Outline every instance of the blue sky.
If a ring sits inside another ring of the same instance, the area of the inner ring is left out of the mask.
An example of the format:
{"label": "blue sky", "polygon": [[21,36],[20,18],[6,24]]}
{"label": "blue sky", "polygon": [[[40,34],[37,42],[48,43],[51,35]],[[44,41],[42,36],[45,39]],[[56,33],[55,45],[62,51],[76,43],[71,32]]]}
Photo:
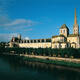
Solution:
{"label": "blue sky", "polygon": [[45,38],[51,38],[51,36],[56,35],[60,34],[59,33],[59,28],[60,28],[62,24],[66,24],[69,28],[70,29],[70,33],[72,33],[73,26],[74,22],[74,10],[76,7],[77,11],[77,16],[78,24],[80,24],[80,0],[0,0],[0,41],[10,40],[10,39],[13,35],[16,36],[17,34],[21,34],[23,37],[24,38],[29,37],[30,39]]}

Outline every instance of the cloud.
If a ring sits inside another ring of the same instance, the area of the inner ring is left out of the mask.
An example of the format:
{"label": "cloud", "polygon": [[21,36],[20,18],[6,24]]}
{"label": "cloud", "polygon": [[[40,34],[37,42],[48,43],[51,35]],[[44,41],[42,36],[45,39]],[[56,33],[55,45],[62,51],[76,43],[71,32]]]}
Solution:
{"label": "cloud", "polygon": [[28,37],[23,38],[26,40],[27,40],[31,39]]}
{"label": "cloud", "polygon": [[16,37],[17,37],[18,34],[17,33],[14,33],[10,34],[0,34],[0,42],[6,42],[10,41],[13,36]]}
{"label": "cloud", "polygon": [[3,30],[5,31],[3,32],[12,32],[10,33],[15,32],[13,33],[18,32],[18,34],[20,30],[21,32],[21,33],[25,31],[25,32],[27,31],[31,31],[34,29],[32,28],[28,28],[34,26],[34,25],[38,24],[38,22],[26,19],[22,18],[20,18],[12,20],[8,14],[9,13],[7,13],[9,9],[7,8],[12,7],[16,4],[16,0],[0,0],[0,29]]}
{"label": "cloud", "polygon": [[4,26],[19,26],[17,25],[22,26],[20,25],[27,26],[31,26],[37,23],[35,22],[30,20],[22,19],[17,19],[13,21],[3,25]]}
{"label": "cloud", "polygon": [[[10,39],[11,39],[13,35],[15,36],[17,34],[12,34],[13,33],[17,33],[24,34],[25,36],[26,32],[34,30],[33,29],[32,25],[33,26],[39,24],[38,22],[31,20],[30,20],[23,18],[17,18],[13,20],[14,19],[10,19],[12,18],[8,15],[8,11],[9,9],[8,8],[13,6],[14,7],[13,5],[16,3],[16,0],[0,0],[0,34],[1,32],[0,37],[0,41],[10,41]],[[11,33],[9,34],[4,34],[6,33]]]}
{"label": "cloud", "polygon": [[38,22],[30,20],[24,19],[18,19],[12,20],[8,17],[4,17],[6,16],[2,17],[1,16],[2,20],[0,18],[0,28],[1,28],[5,31],[13,33],[12,32],[14,33],[19,32],[17,33],[21,32],[20,33],[28,31],[32,31],[33,29],[32,25],[33,26],[39,24]]}

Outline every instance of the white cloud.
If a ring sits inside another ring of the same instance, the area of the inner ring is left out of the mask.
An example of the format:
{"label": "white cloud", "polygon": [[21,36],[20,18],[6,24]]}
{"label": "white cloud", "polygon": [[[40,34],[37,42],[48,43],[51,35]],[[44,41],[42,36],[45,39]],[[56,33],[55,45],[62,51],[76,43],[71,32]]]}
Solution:
{"label": "white cloud", "polygon": [[[0,22],[0,28],[4,29],[4,31],[10,32],[14,32],[14,33],[18,32],[19,33],[28,31],[32,31],[34,29],[31,27],[38,24],[38,22],[30,20],[24,19],[19,19],[11,20],[9,17],[5,16],[3,17],[1,17]],[[2,20],[1,21],[1,19],[2,19]]]}
{"label": "white cloud", "polygon": [[27,40],[31,39],[28,37],[23,38],[26,40]]}
{"label": "white cloud", "polygon": [[37,23],[30,20],[22,19],[17,19],[13,21],[3,25],[6,26],[19,26],[17,25],[22,26],[20,25],[27,26],[31,26]]}
{"label": "white cloud", "polygon": [[[13,6],[16,2],[16,0],[0,0],[0,30],[4,30],[3,31],[3,33],[9,33],[7,32],[12,33],[24,33],[28,31],[32,31],[34,29],[30,26],[33,26],[39,23],[31,20],[29,20],[20,18],[18,19],[12,20],[7,13],[8,11],[8,7],[9,7]],[[4,34],[0,34],[0,41],[9,41],[13,35],[14,34]],[[2,31],[0,32],[1,33],[2,33]]]}
{"label": "white cloud", "polygon": [[[15,32],[18,32],[19,33],[19,31],[24,32],[25,31],[26,32],[26,31],[32,31],[32,28],[29,28],[30,27],[39,23],[31,20],[24,19],[24,18],[22,19],[23,18],[15,19],[15,20],[13,20],[9,17],[8,13],[7,13],[9,9],[7,8],[12,7],[16,3],[16,0],[0,0],[0,27],[1,29],[4,30],[4,33],[6,31],[6,32],[14,32],[15,33]],[[27,28],[28,27],[28,28]]]}

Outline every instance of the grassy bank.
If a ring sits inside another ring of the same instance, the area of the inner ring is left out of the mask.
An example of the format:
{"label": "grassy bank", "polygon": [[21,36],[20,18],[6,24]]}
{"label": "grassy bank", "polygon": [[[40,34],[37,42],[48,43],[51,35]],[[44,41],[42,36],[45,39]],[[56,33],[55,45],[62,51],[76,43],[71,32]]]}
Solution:
{"label": "grassy bank", "polygon": [[27,61],[32,62],[38,62],[42,63],[51,64],[63,66],[70,67],[80,68],[80,63],[77,63],[65,61],[53,60],[47,59],[43,59],[39,58],[29,57],[17,55],[12,55],[8,54],[10,55],[6,54],[7,55],[3,54],[2,56],[8,56],[6,55],[10,56],[14,56],[16,62],[17,60],[17,62],[20,61],[23,63]]}
{"label": "grassy bank", "polygon": [[38,62],[50,64],[62,65],[65,66],[74,67],[78,67],[79,69],[80,65],[80,61],[78,64],[77,62],[79,61],[74,62],[73,60],[73,62],[65,61],[54,60],[48,59],[44,59],[45,58],[44,56],[50,57],[65,58],[74,59],[78,59],[76,60],[80,59],[80,47],[79,49],[69,48],[59,49],[45,48],[14,48],[16,47],[12,48],[8,48],[0,47],[0,56],[1,54],[8,55],[18,55],[16,56],[22,55],[32,55],[40,57],[40,56],[44,57],[42,60],[42,58],[39,58],[35,57],[37,58],[27,57],[23,57],[25,56],[21,57],[21,56],[20,57],[22,61],[32,61],[36,62],[34,61]]}
{"label": "grassy bank", "polygon": [[44,59],[34,58],[27,57],[23,57],[23,61],[28,61],[37,62],[49,64],[61,65],[62,66],[73,67],[80,68],[80,63],[76,63],[63,61],[53,60]]}

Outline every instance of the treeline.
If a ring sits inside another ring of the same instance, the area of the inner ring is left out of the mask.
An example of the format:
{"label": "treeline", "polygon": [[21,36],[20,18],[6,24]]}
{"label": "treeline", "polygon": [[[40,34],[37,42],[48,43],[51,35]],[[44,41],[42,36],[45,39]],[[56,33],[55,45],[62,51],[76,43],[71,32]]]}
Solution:
{"label": "treeline", "polygon": [[45,48],[8,48],[0,47],[0,52],[1,54],[6,53],[20,54],[24,54],[35,55],[47,56],[56,57],[60,57],[73,58],[80,58],[80,49],[68,48],[63,49],[59,49]]}

